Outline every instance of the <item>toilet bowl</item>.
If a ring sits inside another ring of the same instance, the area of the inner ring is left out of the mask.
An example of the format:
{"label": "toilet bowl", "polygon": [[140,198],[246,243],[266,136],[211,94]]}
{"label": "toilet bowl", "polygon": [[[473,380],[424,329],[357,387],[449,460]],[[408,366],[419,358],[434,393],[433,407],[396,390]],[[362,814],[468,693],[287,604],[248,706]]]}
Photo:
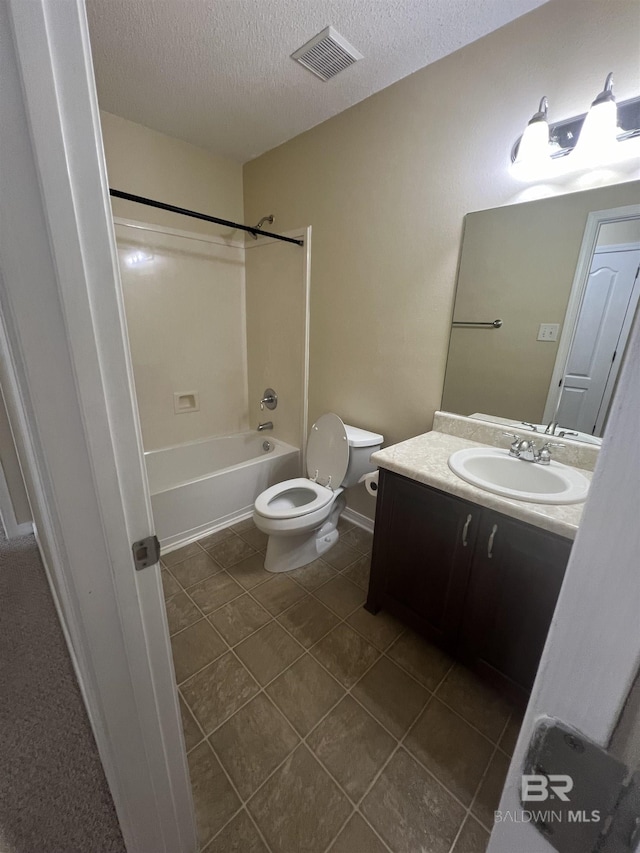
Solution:
{"label": "toilet bowl", "polygon": [[357,483],[365,474],[376,469],[370,462],[370,455],[381,447],[383,439],[381,435],[345,424],[335,413],[324,414],[312,425],[307,443],[307,477],[294,478],[275,485],[262,492],[255,501],[253,518],[257,527],[269,536],[264,568],[272,572],[286,572],[310,563],[334,545],[339,537],[337,526],[339,518],[346,504],[344,489]]}

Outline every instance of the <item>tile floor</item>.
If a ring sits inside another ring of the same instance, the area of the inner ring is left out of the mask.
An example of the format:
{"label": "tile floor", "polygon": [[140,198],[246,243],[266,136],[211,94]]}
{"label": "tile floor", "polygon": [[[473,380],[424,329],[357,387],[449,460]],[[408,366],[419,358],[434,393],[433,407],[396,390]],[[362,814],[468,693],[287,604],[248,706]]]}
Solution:
{"label": "tile floor", "polygon": [[383,613],[375,617],[364,610],[372,535],[341,521],[339,544],[313,564],[283,576],[267,573],[263,567],[266,538],[249,519],[163,557],[162,574],[202,853],[417,853],[481,853],[484,849],[519,725],[518,715],[498,696],[444,654]]}

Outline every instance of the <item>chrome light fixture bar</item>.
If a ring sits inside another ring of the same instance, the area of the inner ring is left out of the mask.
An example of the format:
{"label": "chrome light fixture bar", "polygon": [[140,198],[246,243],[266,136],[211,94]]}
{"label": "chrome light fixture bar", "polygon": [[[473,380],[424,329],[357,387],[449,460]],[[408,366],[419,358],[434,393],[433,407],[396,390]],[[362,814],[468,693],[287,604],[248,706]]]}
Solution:
{"label": "chrome light fixture bar", "polygon": [[515,141],[511,151],[511,173],[520,180],[531,181],[613,164],[636,157],[640,157],[640,96],[616,104],[613,92],[613,74],[609,73],[604,87],[593,102],[588,113],[551,124],[547,123],[548,102],[546,97],[542,98],[538,111],[533,116],[523,134]]}

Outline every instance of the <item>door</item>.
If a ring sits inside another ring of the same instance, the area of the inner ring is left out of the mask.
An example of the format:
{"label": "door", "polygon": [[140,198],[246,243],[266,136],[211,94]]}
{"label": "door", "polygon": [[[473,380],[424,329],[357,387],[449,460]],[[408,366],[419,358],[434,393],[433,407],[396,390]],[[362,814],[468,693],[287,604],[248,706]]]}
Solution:
{"label": "door", "polygon": [[605,393],[610,398],[626,341],[623,330],[628,334],[629,320],[633,315],[638,299],[638,272],[640,268],[640,247],[630,246],[624,249],[608,250],[604,247],[595,251],[567,362],[556,420],[577,430],[590,434],[600,434],[598,428],[603,426],[607,406],[602,412]]}
{"label": "door", "polygon": [[526,704],[536,673],[562,583],[571,545],[570,541],[485,509],[480,526],[462,622],[461,653],[468,665],[511,695],[516,701]]}
{"label": "door", "polygon": [[[640,445],[637,439],[640,404],[640,318],[636,316],[611,408],[609,421],[580,527],[572,549],[563,585],[500,802],[498,819],[494,823],[488,853],[552,853],[553,847],[526,819],[520,799],[524,759],[539,716],[557,718],[605,748],[612,748],[622,721],[631,741],[640,743],[640,703],[629,698],[640,668],[640,633],[637,628],[640,603],[638,484],[640,469]],[[553,821],[553,802],[539,802],[532,807],[549,810]]]}
{"label": "door", "polygon": [[373,592],[378,604],[401,618],[416,629],[451,651],[455,649],[480,509],[454,497],[386,471],[381,471],[380,505],[376,520],[378,529],[372,563]]}
{"label": "door", "polygon": [[0,222],[0,380],[33,515],[38,542],[123,834],[128,853],[193,853],[197,847],[193,808],[158,565],[135,571],[131,542],[148,537],[153,529],[117,276],[116,257],[84,3],[52,0],[0,1]]}

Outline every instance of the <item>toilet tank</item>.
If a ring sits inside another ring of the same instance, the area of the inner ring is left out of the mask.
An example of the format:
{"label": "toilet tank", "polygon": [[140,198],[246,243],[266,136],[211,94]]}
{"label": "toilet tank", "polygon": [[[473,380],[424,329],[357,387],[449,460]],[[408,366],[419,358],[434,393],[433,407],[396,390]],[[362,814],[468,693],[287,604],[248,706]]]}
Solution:
{"label": "toilet tank", "polygon": [[370,456],[380,448],[384,439],[382,435],[349,425],[344,424],[349,445],[349,461],[347,471],[341,486],[348,487],[355,486],[363,475],[376,470],[377,466],[370,462]]}

